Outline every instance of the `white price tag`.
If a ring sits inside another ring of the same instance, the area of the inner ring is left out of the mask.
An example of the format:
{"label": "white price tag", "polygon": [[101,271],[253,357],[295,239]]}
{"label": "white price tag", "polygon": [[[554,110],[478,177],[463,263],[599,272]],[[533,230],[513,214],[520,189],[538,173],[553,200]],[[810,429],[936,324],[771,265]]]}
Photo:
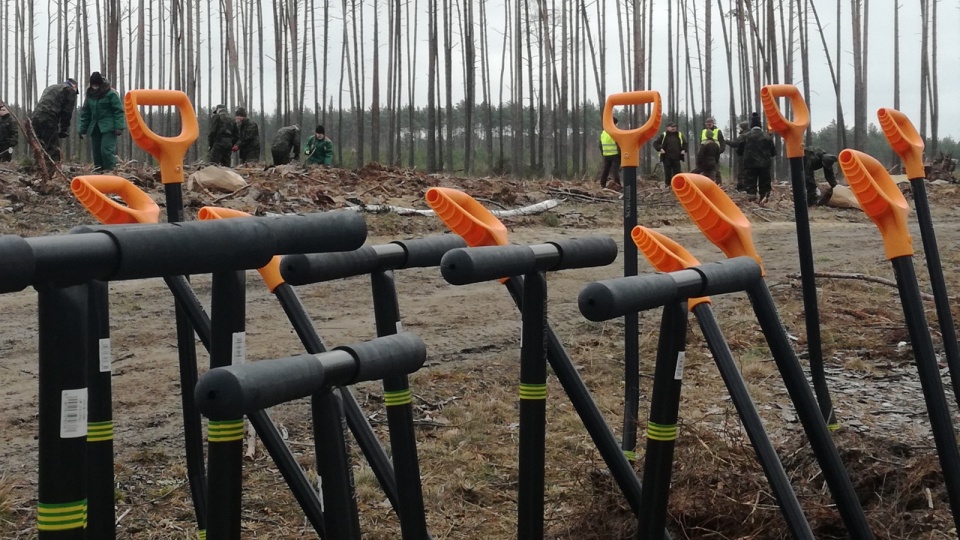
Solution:
{"label": "white price tag", "polygon": [[685,358],[685,351],[680,351],[678,355],[675,369],[674,378],[676,380],[682,380]]}
{"label": "white price tag", "polygon": [[246,362],[246,347],[245,332],[236,332],[232,335],[231,358],[231,365],[237,365],[242,364]]}
{"label": "white price tag", "polygon": [[99,340],[99,369],[101,373],[112,371],[112,357],[111,342],[110,338],[103,338]]}
{"label": "white price tag", "polygon": [[87,387],[78,389],[62,390],[61,399],[60,438],[68,438],[85,437],[87,433]]}

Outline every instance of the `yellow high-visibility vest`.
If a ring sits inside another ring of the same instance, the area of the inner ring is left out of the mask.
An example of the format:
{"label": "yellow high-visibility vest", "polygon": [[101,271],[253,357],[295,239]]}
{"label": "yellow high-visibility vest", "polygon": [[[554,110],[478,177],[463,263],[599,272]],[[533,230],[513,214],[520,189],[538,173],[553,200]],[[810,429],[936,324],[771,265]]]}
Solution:
{"label": "yellow high-visibility vest", "polygon": [[617,144],[610,134],[603,130],[600,136],[601,147],[603,156],[610,156],[617,155],[619,151]]}
{"label": "yellow high-visibility vest", "polygon": [[711,132],[713,141],[718,141],[718,134],[721,130],[719,128],[715,128],[711,130],[704,128],[701,133],[701,137],[700,141],[702,142],[707,139],[707,132]]}

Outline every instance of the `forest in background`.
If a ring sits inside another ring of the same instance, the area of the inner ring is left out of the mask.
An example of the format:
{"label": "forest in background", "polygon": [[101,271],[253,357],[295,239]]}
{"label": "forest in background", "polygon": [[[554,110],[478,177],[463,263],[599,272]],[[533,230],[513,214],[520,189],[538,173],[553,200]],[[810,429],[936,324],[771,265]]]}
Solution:
{"label": "forest in background", "polygon": [[[31,0],[1,0],[0,19],[10,22],[0,34],[0,95],[17,111],[28,114],[46,83],[38,73],[73,73],[85,88],[86,73],[101,70],[121,93],[133,88],[177,88],[187,93],[199,113],[201,136],[188,158],[197,162],[206,159],[205,131],[211,107],[222,102],[232,111],[241,104],[260,125],[264,156],[278,125],[300,124],[303,142],[320,122],[337,145],[337,165],[353,168],[371,162],[474,174],[579,176],[596,172],[601,124],[598,106],[610,90],[651,88],[661,92],[665,114],[695,141],[705,115],[715,115],[728,140],[735,136],[731,128],[759,107],[760,86],[792,81],[810,102],[810,70],[829,70],[836,99],[835,119],[829,126],[808,134],[807,143],[835,152],[848,146],[882,157],[892,156],[876,127],[868,121],[866,106],[870,16],[878,17],[865,0],[832,3],[837,22],[848,16],[849,25],[834,24],[833,35],[824,30],[816,0],[340,0],[175,0],[171,2],[102,0],[52,0],[41,7]],[[927,159],[939,151],[954,152],[957,142],[938,135],[937,1],[921,0],[921,52],[919,73],[921,117],[913,119],[928,143]],[[892,107],[900,108],[900,16],[903,9],[897,1],[878,15],[894,21],[892,58],[883,57],[893,77]],[[171,133],[178,128],[169,110],[147,110],[147,120],[158,132]],[[650,109],[637,107],[619,114],[624,127],[640,125]],[[118,150],[122,159],[150,159],[125,137]],[[75,134],[66,142],[69,155],[84,160],[85,152]],[[840,96],[853,93],[853,112],[843,110]],[[713,95],[723,86],[729,103],[716,104]],[[713,80],[717,63],[725,64],[725,80]],[[616,89],[608,89],[609,71],[621,75]],[[810,61],[818,50],[825,52],[827,66]],[[844,85],[842,69],[853,70],[853,85]],[[642,166],[655,164],[648,150]],[[852,67],[839,59],[850,51]],[[667,39],[653,39],[665,27]]]}

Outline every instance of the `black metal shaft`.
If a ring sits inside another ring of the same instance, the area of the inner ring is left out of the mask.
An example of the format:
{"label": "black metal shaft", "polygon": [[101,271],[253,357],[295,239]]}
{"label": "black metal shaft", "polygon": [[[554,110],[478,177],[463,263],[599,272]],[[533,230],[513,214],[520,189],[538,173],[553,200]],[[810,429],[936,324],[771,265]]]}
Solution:
{"label": "black metal shaft", "polygon": [[780,460],[765,430],[762,421],[750,396],[745,383],[709,304],[701,303],[693,308],[693,312],[697,319],[705,340],[717,366],[719,372],[753,447],[792,536],[797,539],[804,538],[813,540],[814,536]]}
{"label": "black metal shaft", "polygon": [[816,397],[824,420],[831,431],[839,428],[826,381],[823,360],[820,323],[811,237],[803,165],[804,158],[802,156],[789,158],[796,225],[806,332],[811,376]]}
{"label": "black metal shaft", "polygon": [[322,479],[325,530],[330,540],[359,540],[361,537],[358,512],[354,495],[354,481],[351,464],[347,458],[344,434],[346,428],[338,395],[327,388],[312,396],[312,413],[318,476]]}
{"label": "black metal shaft", "polygon": [[924,311],[911,255],[891,259],[896,278],[898,289],[915,359],[917,369],[944,479],[945,484],[953,515],[955,526],[960,531],[960,455],[947,401],[944,393],[938,365]]}
{"label": "black metal shaft", "polygon": [[792,402],[841,516],[852,539],[872,539],[873,535],[867,523],[862,507],[831,436],[806,377],[783,327],[772,298],[765,282],[761,281],[747,289],[749,299]]}
{"label": "black metal shaft", "polygon": [[[625,364],[623,429],[621,449],[629,461],[636,461],[637,427],[639,406],[640,380],[639,349],[639,314],[635,312],[624,315],[624,360]],[[632,231],[637,224],[637,167],[624,167],[622,171],[623,175],[624,233],[623,239],[624,247],[624,276],[636,276],[638,272],[638,257],[637,248],[632,239]]]}
{"label": "black metal shaft", "polygon": [[520,360],[519,415],[518,532],[517,538],[536,540],[544,537],[544,486],[546,411],[546,348],[545,341],[547,288],[545,274],[538,272],[525,275],[521,310],[522,314],[522,336]]}
{"label": "black metal shaft", "polygon": [[88,325],[89,336],[87,342],[87,377],[89,393],[87,426],[88,514],[87,533],[90,538],[112,539],[116,536],[115,511],[112,399],[111,379],[112,375],[110,337],[108,284],[94,280],[88,284],[89,293],[88,306],[89,310]]}
{"label": "black metal shaft", "polygon": [[925,186],[924,178],[910,180],[927,267],[934,298],[937,316],[942,336],[944,349],[954,393],[955,400],[960,406],[960,351],[942,268],[938,246]]}

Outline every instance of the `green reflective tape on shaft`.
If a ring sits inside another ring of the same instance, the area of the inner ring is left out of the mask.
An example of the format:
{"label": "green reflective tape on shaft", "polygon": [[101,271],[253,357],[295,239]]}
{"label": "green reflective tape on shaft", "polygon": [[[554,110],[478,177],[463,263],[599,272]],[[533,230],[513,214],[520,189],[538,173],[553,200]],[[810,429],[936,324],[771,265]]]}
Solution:
{"label": "green reflective tape on shaft", "polygon": [[87,442],[100,442],[112,440],[114,435],[113,421],[104,421],[102,422],[90,422],[86,425],[88,430],[87,437]]}
{"label": "green reflective tape on shaft", "polygon": [[412,403],[412,393],[410,389],[395,391],[384,391],[384,402],[386,407],[405,405]]}
{"label": "green reflective tape on shaft", "polygon": [[627,460],[631,462],[635,462],[637,459],[637,454],[635,451],[629,450],[623,450],[623,453]]}
{"label": "green reflective tape on shaft", "polygon": [[85,498],[83,500],[65,503],[45,504],[47,503],[38,503],[37,518],[38,530],[43,531],[59,531],[86,527],[87,519],[87,502]]}
{"label": "green reflective tape on shaft", "polygon": [[206,530],[199,530],[198,533],[198,540],[206,540]]}
{"label": "green reflective tape on shaft", "polygon": [[672,441],[677,439],[678,430],[676,424],[670,425],[664,425],[651,422],[648,422],[647,427],[647,437],[652,440],[661,441]]}
{"label": "green reflective tape on shaft", "polygon": [[208,428],[208,441],[221,443],[242,440],[244,432],[244,422],[241,418],[240,420],[220,421],[210,421]]}
{"label": "green reflective tape on shaft", "polygon": [[521,400],[545,400],[547,395],[547,389],[546,384],[525,384],[521,383],[519,387],[519,396]]}
{"label": "green reflective tape on shaft", "polygon": [[840,424],[841,423],[837,422],[836,423],[832,423],[827,426],[829,431],[838,431],[840,428]]}

